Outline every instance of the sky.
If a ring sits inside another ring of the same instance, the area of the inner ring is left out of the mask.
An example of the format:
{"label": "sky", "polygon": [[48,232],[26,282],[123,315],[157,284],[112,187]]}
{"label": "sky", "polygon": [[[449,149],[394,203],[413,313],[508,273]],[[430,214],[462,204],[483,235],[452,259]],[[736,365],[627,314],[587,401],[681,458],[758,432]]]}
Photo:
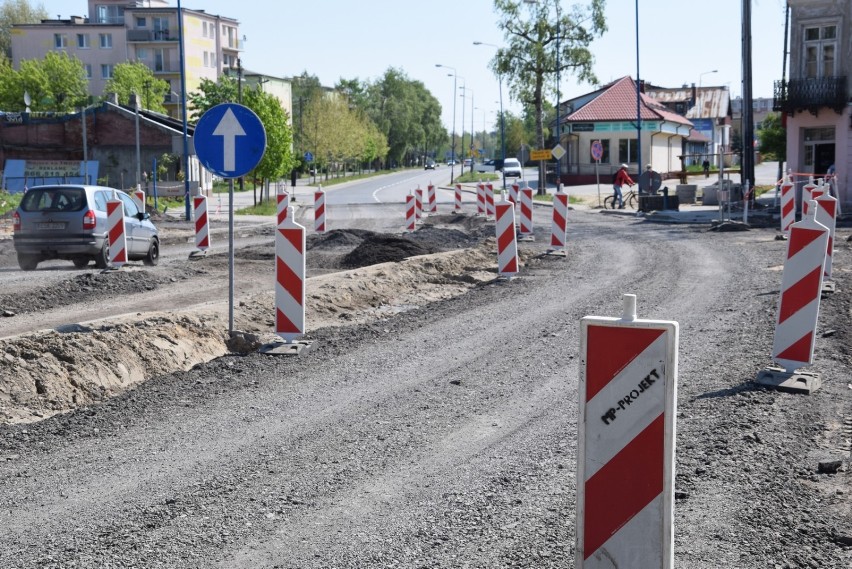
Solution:
{"label": "sky", "polygon": [[[376,80],[390,67],[402,70],[410,79],[421,81],[442,105],[442,119],[448,130],[453,128],[453,76],[455,72],[459,97],[455,102],[455,129],[461,131],[463,109],[465,129],[470,132],[472,106],[474,129],[480,131],[485,121],[491,129],[500,107],[498,81],[487,67],[496,48],[472,45],[476,41],[505,46],[491,0],[432,0],[424,3],[405,0],[323,0],[293,1],[181,0],[181,6],[237,19],[246,41],[242,58],[244,69],[285,78],[305,72],[317,76],[325,86],[332,86],[340,79]],[[679,87],[685,84],[729,87],[732,98],[742,94],[741,31],[742,0],[606,0],[607,32],[590,46],[595,58],[594,71],[601,84],[629,75],[636,77],[636,7],[638,2],[639,39],[639,74],[642,79],[661,87]],[[753,97],[773,97],[773,82],[782,78],[785,0],[752,0]],[[40,0],[51,16],[87,15],[87,0]],[[596,89],[564,73],[560,82],[561,101]],[[510,100],[508,88],[503,84],[504,108],[518,114],[521,105]],[[562,2],[563,11],[584,0]],[[548,96],[555,103],[555,93]]]}

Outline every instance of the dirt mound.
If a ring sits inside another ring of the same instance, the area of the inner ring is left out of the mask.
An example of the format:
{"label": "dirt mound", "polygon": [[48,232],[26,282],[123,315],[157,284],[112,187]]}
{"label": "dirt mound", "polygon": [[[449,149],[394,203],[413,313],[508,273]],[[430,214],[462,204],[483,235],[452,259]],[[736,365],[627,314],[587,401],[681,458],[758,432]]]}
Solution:
{"label": "dirt mound", "polygon": [[360,245],[365,239],[376,234],[370,230],[348,229],[342,230],[332,230],[324,234],[313,234],[308,236],[306,246],[307,250],[345,247],[350,248]]}
{"label": "dirt mound", "polygon": [[439,250],[448,250],[469,247],[481,240],[463,231],[447,227],[441,227],[433,225],[425,225],[416,231],[407,235],[407,238],[420,244],[428,248]]}
{"label": "dirt mound", "polygon": [[0,295],[0,309],[16,313],[35,312],[78,303],[97,298],[102,292],[108,290],[110,295],[136,293],[154,290],[163,285],[187,279],[199,273],[191,268],[173,271],[170,276],[156,275],[149,271],[126,268],[120,271],[99,272],[87,272],[45,287],[22,294]]}
{"label": "dirt mound", "polygon": [[398,262],[410,257],[429,254],[436,252],[436,248],[417,243],[410,239],[386,234],[375,234],[369,236],[359,245],[343,258],[341,263],[344,268],[356,268],[388,262]]}

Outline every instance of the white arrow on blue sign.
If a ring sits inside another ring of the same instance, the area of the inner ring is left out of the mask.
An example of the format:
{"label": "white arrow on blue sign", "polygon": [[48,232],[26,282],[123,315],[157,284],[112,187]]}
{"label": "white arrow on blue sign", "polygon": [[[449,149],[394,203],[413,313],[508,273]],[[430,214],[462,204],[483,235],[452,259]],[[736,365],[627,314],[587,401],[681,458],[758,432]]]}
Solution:
{"label": "white arrow on blue sign", "polygon": [[203,114],[196,126],[193,138],[198,159],[211,172],[224,178],[238,178],[253,170],[263,157],[266,147],[266,133],[262,123],[255,113],[243,105],[227,103],[213,106]]}
{"label": "white arrow on blue sign", "polygon": [[305,152],[304,155],[304,160],[307,162],[312,162],[314,159],[313,154],[310,152]]}

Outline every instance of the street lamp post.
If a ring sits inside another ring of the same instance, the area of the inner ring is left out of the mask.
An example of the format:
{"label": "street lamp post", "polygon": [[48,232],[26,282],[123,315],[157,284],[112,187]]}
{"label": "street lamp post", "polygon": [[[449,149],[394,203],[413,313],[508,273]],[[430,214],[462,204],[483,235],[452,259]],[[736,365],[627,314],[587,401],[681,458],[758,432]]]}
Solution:
{"label": "street lamp post", "polygon": [[716,73],[719,71],[717,70],[713,70],[701,73],[700,72],[699,79],[699,89],[702,85],[703,77],[705,75]]}
{"label": "street lamp post", "polygon": [[460,145],[460,151],[462,155],[461,174],[464,175],[464,160],[463,156],[464,152],[464,127],[465,105],[466,82],[464,77],[460,77],[463,81],[463,85],[459,88],[462,92],[461,97],[463,101],[462,106],[462,110],[461,125],[462,129]]}
{"label": "street lamp post", "polygon": [[473,153],[475,137],[474,118],[474,92],[472,89],[468,89],[471,93],[471,132],[470,147],[469,156],[471,160],[470,168],[469,172],[473,173],[473,164],[474,160]]}
{"label": "street lamp post", "polygon": [[[506,156],[505,143],[505,123],[503,106],[502,87],[502,77],[500,73],[497,73],[499,93],[500,117],[501,143],[501,158],[504,163]],[[501,48],[494,44],[478,41],[474,41],[472,45],[481,45],[493,47],[499,50]],[[506,188],[505,169],[503,169],[502,185],[504,191]]]}
{"label": "street lamp post", "polygon": [[436,67],[443,68],[452,69],[453,71],[454,84],[453,89],[453,120],[451,144],[451,175],[450,184],[452,184],[454,179],[455,146],[455,119],[456,113],[455,104],[457,88],[456,69],[453,67],[440,64],[436,64]]}

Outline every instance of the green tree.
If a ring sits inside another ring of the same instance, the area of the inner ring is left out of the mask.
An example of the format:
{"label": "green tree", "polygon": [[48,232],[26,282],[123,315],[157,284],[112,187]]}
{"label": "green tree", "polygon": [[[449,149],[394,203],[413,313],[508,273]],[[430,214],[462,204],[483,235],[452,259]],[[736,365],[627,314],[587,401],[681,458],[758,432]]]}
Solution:
{"label": "green tree", "polygon": [[5,55],[7,59],[12,59],[11,44],[11,34],[12,26],[16,24],[39,24],[41,20],[49,18],[47,11],[41,3],[34,5],[27,0],[5,0],[0,6],[0,54]]}
{"label": "green tree", "polygon": [[780,162],[786,161],[786,137],[787,135],[786,128],[782,125],[780,113],[769,113],[762,122],[761,127],[756,133],[760,142],[760,147],[761,152],[774,154],[776,159]]}
{"label": "green tree", "polygon": [[304,117],[306,108],[317,97],[321,96],[324,91],[318,78],[314,75],[310,75],[307,71],[303,71],[301,75],[292,77],[292,95],[291,95],[293,114],[293,124],[294,144],[298,158],[303,156],[304,152],[311,149],[305,144],[304,137],[306,125]]}
{"label": "green tree", "polygon": [[189,116],[191,121],[196,121],[209,109],[219,104],[231,102],[236,102],[238,99],[238,83],[237,79],[229,76],[221,76],[217,82],[203,77],[201,81],[198,90],[188,93],[187,97],[188,101],[188,105],[192,110]]}
{"label": "green tree", "polygon": [[283,179],[294,168],[295,164],[292,149],[292,133],[287,112],[282,108],[280,100],[271,94],[263,91],[261,86],[245,89],[243,95],[243,104],[255,112],[265,129],[267,142],[264,155],[260,162],[253,171],[252,176],[267,181]]}
{"label": "green tree", "polygon": [[163,102],[170,89],[169,83],[156,78],[149,67],[139,62],[128,62],[115,65],[113,75],[107,82],[104,89],[105,93],[116,93],[120,104],[130,104],[131,93],[136,93],[140,100],[141,107],[157,112],[165,113],[166,109]]}
{"label": "green tree", "polygon": [[23,60],[20,64],[20,69],[16,71],[9,65],[8,60],[0,62],[0,103],[6,111],[24,111],[26,107],[24,100],[26,92],[30,97],[30,110],[34,112],[52,111],[57,112],[69,112],[87,100],[87,85],[85,69],[82,63],[75,57],[70,57],[65,53],[50,51],[41,59]]}
{"label": "green tree", "polygon": [[[590,0],[588,5],[575,4],[565,13],[560,12],[560,0],[538,0],[531,2],[516,0],[494,0],[495,9],[499,14],[498,27],[503,31],[507,46],[499,49],[491,65],[493,71],[507,79],[511,97],[534,108],[536,120],[536,145],[540,148],[545,148],[545,98],[548,93],[555,93],[555,85],[558,74],[565,78],[570,74],[581,80],[596,85],[597,79],[592,70],[594,58],[589,48],[590,42],[607,30],[604,14],[605,0]],[[543,184],[538,192],[545,192]],[[540,172],[541,180],[544,173]]]}

